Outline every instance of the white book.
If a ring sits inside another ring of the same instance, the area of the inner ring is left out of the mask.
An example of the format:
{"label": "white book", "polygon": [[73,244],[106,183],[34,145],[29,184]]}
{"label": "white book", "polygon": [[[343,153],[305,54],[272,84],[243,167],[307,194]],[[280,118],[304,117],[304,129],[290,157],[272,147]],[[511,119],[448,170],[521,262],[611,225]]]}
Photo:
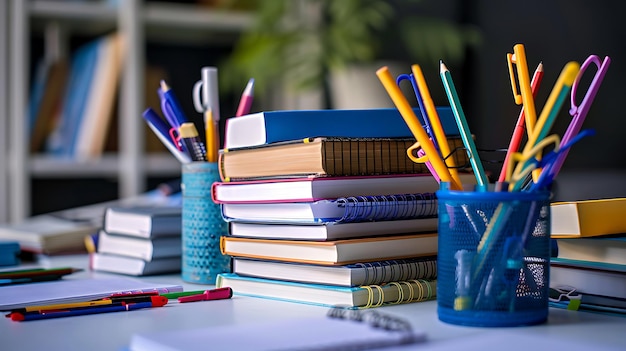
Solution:
{"label": "white book", "polygon": [[291,224],[259,223],[235,222],[229,223],[229,233],[231,236],[242,237],[276,239],[311,240],[333,240],[375,236],[436,231],[438,226],[438,218],[432,217],[430,218],[421,218],[404,220],[361,222],[335,223]]}
{"label": "white book", "polygon": [[130,257],[97,253],[90,254],[90,267],[94,270],[135,276],[139,276],[159,274],[180,272],[182,261],[181,257],[167,257],[146,261],[141,259]]}
{"label": "white book", "polygon": [[416,258],[389,260],[369,262],[362,262],[353,264],[332,266],[290,262],[285,262],[266,260],[259,260],[234,257],[232,261],[232,272],[238,275],[270,279],[319,284],[345,286],[356,286],[388,283],[394,281],[402,281],[418,279],[437,279],[437,256],[429,256]]}
{"label": "white book", "polygon": [[104,216],[104,224],[103,229],[110,233],[122,234],[145,238],[152,238],[162,236],[180,235],[182,231],[182,206],[163,207],[134,206],[132,207],[111,207],[107,208]]}
{"label": "white book", "polygon": [[119,255],[150,261],[157,259],[168,257],[181,257],[182,251],[182,239],[180,235],[150,239],[138,238],[130,236],[111,234],[101,230],[99,232],[97,249],[99,253]]}

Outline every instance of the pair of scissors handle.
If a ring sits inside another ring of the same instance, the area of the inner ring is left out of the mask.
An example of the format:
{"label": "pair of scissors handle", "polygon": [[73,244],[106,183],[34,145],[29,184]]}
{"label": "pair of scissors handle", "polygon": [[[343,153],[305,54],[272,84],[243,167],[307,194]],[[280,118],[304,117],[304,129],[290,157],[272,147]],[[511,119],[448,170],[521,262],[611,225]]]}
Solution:
{"label": "pair of scissors handle", "polygon": [[210,106],[210,101],[209,101],[203,97],[203,84],[202,80],[198,80],[194,85],[192,93],[194,108],[198,113],[202,113],[207,110]]}
{"label": "pair of scissors handle", "polygon": [[[575,126],[571,128],[576,129],[575,134],[579,131],[585,116],[589,110],[592,102],[596,95],[607,71],[611,61],[607,55],[601,63],[599,56],[595,55],[591,55],[582,64],[578,75],[572,86],[571,97],[571,107],[569,113],[573,118],[572,122]],[[580,104],[576,104],[576,98],[579,85],[582,78],[588,67],[589,67],[593,64],[597,67],[597,71],[592,80]]]}

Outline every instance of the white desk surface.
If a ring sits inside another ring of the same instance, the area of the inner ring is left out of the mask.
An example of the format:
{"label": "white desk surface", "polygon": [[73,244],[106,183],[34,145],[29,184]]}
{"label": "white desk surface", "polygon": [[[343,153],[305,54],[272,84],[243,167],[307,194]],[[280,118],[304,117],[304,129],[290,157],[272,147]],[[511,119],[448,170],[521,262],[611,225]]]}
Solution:
{"label": "white desk surface", "polygon": [[[222,325],[233,325],[307,316],[323,316],[328,312],[327,308],[302,304],[238,296],[233,299],[182,304],[174,302],[163,307],[129,312],[111,313],[26,322],[14,322],[7,318],[0,318],[0,349],[5,350],[110,350],[119,351],[127,348],[133,334],[139,332],[162,331]],[[591,313],[570,311],[550,308],[548,323],[539,326],[510,328],[484,328],[456,326],[438,321],[435,301],[400,305],[380,307],[378,311],[406,318],[415,328],[426,331],[429,340],[424,344],[390,348],[384,350],[455,350],[461,348],[465,350],[487,350],[503,348],[507,350],[551,349],[557,347],[568,350],[626,350],[623,336],[626,331],[626,318]],[[84,255],[53,258],[42,264],[49,267],[69,266],[86,268],[88,258]],[[158,282],[182,284],[186,290],[201,290],[212,286],[183,283],[178,275],[166,275],[141,278]],[[102,273],[85,271],[71,275],[71,279],[97,278],[110,275]]]}

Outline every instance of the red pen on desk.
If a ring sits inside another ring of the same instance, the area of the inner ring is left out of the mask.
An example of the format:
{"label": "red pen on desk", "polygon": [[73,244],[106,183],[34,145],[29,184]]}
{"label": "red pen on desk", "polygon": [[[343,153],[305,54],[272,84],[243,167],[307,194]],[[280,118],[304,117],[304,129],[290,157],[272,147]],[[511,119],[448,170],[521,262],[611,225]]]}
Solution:
{"label": "red pen on desk", "polygon": [[219,288],[211,290],[206,290],[204,293],[195,295],[180,297],[178,299],[179,302],[182,303],[200,301],[217,300],[224,299],[228,299],[232,297],[232,289],[229,287],[222,287],[224,288]]}

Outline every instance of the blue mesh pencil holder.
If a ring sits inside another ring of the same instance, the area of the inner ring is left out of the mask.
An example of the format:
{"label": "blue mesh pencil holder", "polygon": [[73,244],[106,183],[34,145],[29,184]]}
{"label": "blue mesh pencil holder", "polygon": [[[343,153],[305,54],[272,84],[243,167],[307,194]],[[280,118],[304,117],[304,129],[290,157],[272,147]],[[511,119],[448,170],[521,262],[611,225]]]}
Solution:
{"label": "blue mesh pencil holder", "polygon": [[230,257],[222,254],[220,250],[220,238],[228,233],[227,223],[222,218],[219,205],[213,202],[211,196],[211,185],[215,182],[220,180],[217,163],[193,162],[182,165],[182,181],[181,185],[183,198],[182,209],[182,278],[185,282],[204,284],[215,284],[217,274],[221,273],[230,272]]}
{"label": "blue mesh pencil holder", "polygon": [[438,286],[437,290],[438,316],[441,321],[452,324],[485,327],[508,327],[538,324],[546,322],[548,314],[550,244],[550,219],[549,192],[468,192],[441,190],[437,192],[439,221],[438,256]]}

